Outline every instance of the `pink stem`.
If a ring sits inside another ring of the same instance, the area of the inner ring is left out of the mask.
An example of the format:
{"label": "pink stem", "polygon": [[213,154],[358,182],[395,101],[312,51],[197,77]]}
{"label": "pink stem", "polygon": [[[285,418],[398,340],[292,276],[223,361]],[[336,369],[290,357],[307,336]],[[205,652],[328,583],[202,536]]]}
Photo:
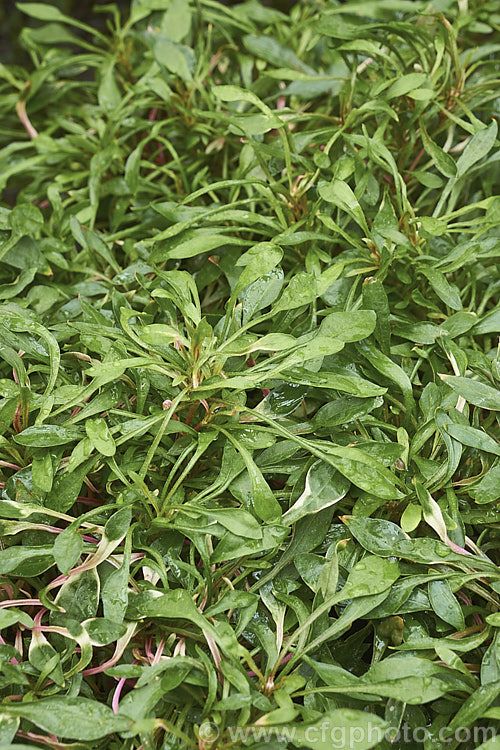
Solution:
{"label": "pink stem", "polygon": [[8,600],[0,602],[0,608],[6,608],[14,606],[38,606],[43,605],[39,599],[15,599],[13,600]]}
{"label": "pink stem", "polygon": [[1,460],[0,461],[0,466],[17,470],[20,470],[22,467],[16,464]]}
{"label": "pink stem", "polygon": [[114,692],[112,700],[112,709],[115,714],[119,713],[118,712],[120,696],[124,685],[127,678],[121,678],[118,682],[117,686]]}
{"label": "pink stem", "polygon": [[[468,606],[472,606],[472,601],[467,595],[460,591],[457,591],[456,594],[458,598],[462,601]],[[472,613],[472,617],[477,625],[483,625],[483,622],[480,616],[476,613]]]}
{"label": "pink stem", "polygon": [[43,616],[48,610],[44,607],[37,612],[37,613],[34,618],[35,627],[37,628],[41,625],[41,621]]}
{"label": "pink stem", "polygon": [[90,543],[97,544],[98,542],[97,540],[92,537],[88,535],[82,535],[82,539],[87,542]]}
{"label": "pink stem", "polygon": [[101,501],[90,498],[84,497],[79,497],[77,501],[79,503],[92,506],[98,506],[102,504]]}
{"label": "pink stem", "polygon": [[145,653],[151,663],[154,659],[154,655],[152,651],[151,644],[152,646],[152,641],[151,637],[148,637],[145,642]]}
{"label": "pink stem", "polygon": [[[285,664],[292,658],[293,654],[289,653],[288,655],[283,658],[280,662],[279,666],[283,666]],[[250,670],[251,671],[247,671],[247,675],[250,676],[257,676],[256,673]]]}
{"label": "pink stem", "polygon": [[16,110],[19,118],[26,130],[31,139],[37,138],[38,133],[31,123],[27,114],[24,101],[19,100],[16,106]]}
{"label": "pink stem", "polygon": [[132,637],[134,636],[132,631],[127,638],[123,642],[118,642],[114,653],[112,657],[105,662],[98,666],[83,670],[82,673],[84,676],[89,675],[98,674],[115,665],[119,661]]}
{"label": "pink stem", "polygon": [[448,539],[447,544],[452,550],[460,554],[471,556],[472,554],[473,553],[469,552],[455,543]]}
{"label": "pink stem", "polygon": [[203,630],[203,634],[207,642],[210,651],[214,660],[218,674],[219,681],[222,683],[224,682],[220,667],[221,661],[221,656],[218,648],[215,642],[211,636],[207,632]]}
{"label": "pink stem", "polygon": [[100,490],[98,490],[88,478],[89,477],[86,477],[85,482],[91,491],[98,495],[100,494]]}
{"label": "pink stem", "polygon": [[1,586],[0,587],[0,591],[5,591],[10,599],[14,598],[13,587],[6,583],[5,583]]}
{"label": "pink stem", "polygon": [[154,665],[158,663],[159,663],[161,656],[162,656],[165,644],[165,640],[162,638],[159,644],[155,655],[154,656],[152,663]]}
{"label": "pink stem", "polygon": [[32,740],[38,740],[44,744],[49,746],[55,744],[59,747],[60,743],[55,735],[44,736],[31,732],[24,733],[20,731],[16,733],[17,738],[18,737],[24,738]]}

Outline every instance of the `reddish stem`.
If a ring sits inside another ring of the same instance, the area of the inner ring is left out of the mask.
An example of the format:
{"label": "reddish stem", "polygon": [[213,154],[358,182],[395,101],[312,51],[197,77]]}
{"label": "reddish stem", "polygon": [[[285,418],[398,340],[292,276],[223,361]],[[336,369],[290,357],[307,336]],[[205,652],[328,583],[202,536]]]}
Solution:
{"label": "reddish stem", "polygon": [[112,700],[112,709],[115,714],[119,713],[118,712],[119,706],[119,701],[122,690],[126,680],[126,678],[121,678],[118,682],[117,686],[114,692]]}
{"label": "reddish stem", "polygon": [[408,170],[408,174],[404,176],[404,181],[405,183],[409,180],[411,172],[413,171],[418,164],[425,152],[425,148],[421,148],[421,149],[410,166]]}
{"label": "reddish stem", "polygon": [[[38,132],[31,123],[27,114],[26,109],[25,101],[19,100],[16,105],[16,111],[21,122],[22,123],[31,139],[38,137]],[[26,83],[29,85],[29,82]]]}

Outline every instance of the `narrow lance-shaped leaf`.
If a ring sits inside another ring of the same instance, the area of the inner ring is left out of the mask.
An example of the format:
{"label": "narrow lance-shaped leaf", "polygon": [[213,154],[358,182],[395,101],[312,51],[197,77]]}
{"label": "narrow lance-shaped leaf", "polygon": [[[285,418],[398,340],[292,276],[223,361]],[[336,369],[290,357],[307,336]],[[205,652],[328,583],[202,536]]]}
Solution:
{"label": "narrow lance-shaped leaf", "polygon": [[452,156],[443,150],[436,144],[430,138],[421,119],[420,122],[420,129],[421,129],[423,145],[426,151],[433,160],[438,170],[446,177],[453,178],[457,173],[457,166]]}
{"label": "narrow lance-shaped leaf", "polygon": [[457,177],[461,177],[466,174],[469,169],[488,154],[495,142],[498,129],[497,121],[493,119],[489,126],[485,129],[479,130],[470,140],[457,162]]}
{"label": "narrow lance-shaped leaf", "polygon": [[440,375],[443,382],[454,390],[467,401],[474,405],[485,409],[498,411],[500,408],[500,390],[473,379],[459,376],[444,375]]}
{"label": "narrow lance-shaped leaf", "polygon": [[448,536],[445,522],[440,508],[438,504],[426,489],[425,487],[418,482],[415,482],[415,487],[418,499],[422,506],[424,519],[436,532],[440,538],[444,543],[448,543]]}
{"label": "narrow lance-shaped leaf", "polygon": [[369,363],[385,377],[394,382],[402,392],[406,409],[406,422],[415,407],[412,384],[408,376],[401,367],[394,362],[391,358],[378,351],[374,345],[367,341],[364,341],[357,344],[358,349],[367,359]]}
{"label": "narrow lance-shaped leaf", "polygon": [[281,518],[281,508],[272,491],[252,457],[249,451],[228,431],[219,427],[217,428],[228,438],[238,451],[244,460],[251,482],[253,502],[253,506],[258,517],[267,522],[271,522]]}
{"label": "narrow lance-shaped leaf", "polygon": [[324,200],[337,206],[348,214],[363,230],[370,237],[369,229],[362,209],[350,186],[346,182],[336,179],[331,183],[320,183],[318,189],[320,195]]}

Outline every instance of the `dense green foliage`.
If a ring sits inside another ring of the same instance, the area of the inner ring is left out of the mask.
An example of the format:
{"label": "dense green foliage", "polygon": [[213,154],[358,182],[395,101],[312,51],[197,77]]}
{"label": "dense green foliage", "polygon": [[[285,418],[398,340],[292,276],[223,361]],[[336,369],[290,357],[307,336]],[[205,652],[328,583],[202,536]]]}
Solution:
{"label": "dense green foliage", "polygon": [[497,125],[500,12],[496,0],[413,2],[407,0],[301,1],[287,16],[254,0],[229,8],[211,0],[134,0],[126,18],[112,5],[101,8],[96,30],[42,2],[18,3],[27,20],[20,40],[31,64],[0,66],[0,428],[1,528],[0,573],[0,746],[125,750],[336,748],[499,748],[500,725],[499,380],[500,209]]}

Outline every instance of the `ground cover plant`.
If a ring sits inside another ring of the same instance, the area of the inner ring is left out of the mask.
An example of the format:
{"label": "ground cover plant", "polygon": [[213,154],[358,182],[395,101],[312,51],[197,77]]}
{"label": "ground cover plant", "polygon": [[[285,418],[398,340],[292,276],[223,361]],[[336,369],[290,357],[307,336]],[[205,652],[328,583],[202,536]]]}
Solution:
{"label": "ground cover plant", "polygon": [[27,65],[0,65],[0,428],[0,591],[0,746],[90,749],[369,748],[497,748],[500,744],[500,631],[498,382],[500,213],[497,121],[500,12],[494,0],[299,2],[286,14],[255,0],[228,7],[212,0],[133,0],[129,10],[97,4],[95,28],[45,2],[17,3],[27,22],[19,39]]}

